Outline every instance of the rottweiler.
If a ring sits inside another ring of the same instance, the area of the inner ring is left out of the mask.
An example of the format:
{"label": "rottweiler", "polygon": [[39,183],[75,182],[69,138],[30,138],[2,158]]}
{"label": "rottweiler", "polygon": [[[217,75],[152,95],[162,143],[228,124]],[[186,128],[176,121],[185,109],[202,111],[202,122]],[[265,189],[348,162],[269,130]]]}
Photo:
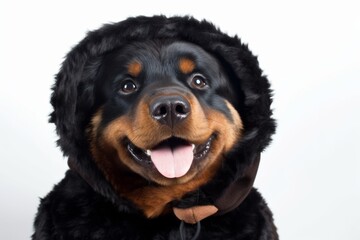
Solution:
{"label": "rottweiler", "polygon": [[260,154],[269,143],[275,130],[275,122],[272,117],[270,84],[260,69],[256,58],[238,37],[230,37],[206,21],[199,21],[190,17],[173,17],[156,16],[131,18],[118,23],[105,25],[98,30],[91,32],[68,54],[56,79],[51,100],[54,110],[50,117],[60,137],[58,143],[68,159],[70,168],[65,177],[41,203],[35,223],[34,239],[241,239],[278,239],[271,212],[257,190],[252,187],[260,160]]}

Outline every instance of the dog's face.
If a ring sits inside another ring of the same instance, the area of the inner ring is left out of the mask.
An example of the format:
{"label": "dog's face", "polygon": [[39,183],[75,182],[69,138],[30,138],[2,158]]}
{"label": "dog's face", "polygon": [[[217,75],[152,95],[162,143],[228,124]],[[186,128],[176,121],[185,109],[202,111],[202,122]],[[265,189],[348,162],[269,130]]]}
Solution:
{"label": "dog's face", "polygon": [[236,141],[241,138],[242,122],[240,116],[233,106],[233,92],[226,73],[216,58],[198,46],[183,42],[143,42],[132,44],[107,54],[102,60],[100,69],[95,84],[95,96],[100,106],[92,118],[89,130],[89,137],[91,145],[91,151],[97,163],[108,178],[115,184],[121,184],[121,179],[118,175],[130,175],[135,173],[148,181],[164,186],[172,186],[194,181],[203,183],[209,180],[221,163],[222,155],[231,149]]}

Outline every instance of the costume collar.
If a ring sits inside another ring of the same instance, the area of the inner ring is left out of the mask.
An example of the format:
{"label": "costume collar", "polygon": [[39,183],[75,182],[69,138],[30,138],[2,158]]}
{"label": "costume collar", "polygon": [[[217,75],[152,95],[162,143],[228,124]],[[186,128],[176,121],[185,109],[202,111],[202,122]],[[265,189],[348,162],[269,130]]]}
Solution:
{"label": "costume collar", "polygon": [[[174,213],[177,218],[185,222],[190,224],[194,224],[210,216],[215,215],[222,215],[235,209],[243,202],[250,192],[252,188],[257,172],[260,160],[260,153],[249,166],[245,170],[242,176],[241,176],[230,184],[223,192],[222,195],[215,200],[213,205],[205,205],[195,206],[188,208],[178,208],[174,207],[173,210]],[[74,158],[69,157],[68,162],[70,169],[78,173],[93,189],[96,185],[95,179],[91,177],[83,171],[81,171]]]}

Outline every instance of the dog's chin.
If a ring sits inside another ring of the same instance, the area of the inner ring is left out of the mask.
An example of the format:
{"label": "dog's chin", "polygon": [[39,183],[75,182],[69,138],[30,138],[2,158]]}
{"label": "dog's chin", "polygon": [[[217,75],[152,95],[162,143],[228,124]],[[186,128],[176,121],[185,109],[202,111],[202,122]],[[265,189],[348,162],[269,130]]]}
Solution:
{"label": "dog's chin", "polygon": [[185,139],[176,137],[171,137],[163,140],[149,149],[144,149],[140,148],[134,143],[127,138],[123,141],[123,146],[126,150],[127,154],[132,161],[132,167],[136,166],[138,173],[147,179],[161,185],[170,185],[188,182],[201,172],[211,160],[211,151],[217,135],[213,134],[199,145]]}

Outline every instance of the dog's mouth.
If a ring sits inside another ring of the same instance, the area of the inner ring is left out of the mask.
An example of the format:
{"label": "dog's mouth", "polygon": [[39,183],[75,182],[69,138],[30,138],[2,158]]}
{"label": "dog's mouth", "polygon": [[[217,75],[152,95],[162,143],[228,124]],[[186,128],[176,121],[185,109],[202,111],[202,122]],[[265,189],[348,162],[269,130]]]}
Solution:
{"label": "dog's mouth", "polygon": [[215,137],[213,134],[206,142],[197,145],[183,139],[175,137],[172,137],[163,141],[151,149],[142,149],[136,146],[131,142],[127,139],[127,149],[130,154],[135,160],[141,164],[151,165],[155,166],[155,167],[160,174],[167,178],[179,178],[185,175],[190,169],[192,165],[195,161],[200,161],[204,159],[209,153],[211,148],[212,142]]}

